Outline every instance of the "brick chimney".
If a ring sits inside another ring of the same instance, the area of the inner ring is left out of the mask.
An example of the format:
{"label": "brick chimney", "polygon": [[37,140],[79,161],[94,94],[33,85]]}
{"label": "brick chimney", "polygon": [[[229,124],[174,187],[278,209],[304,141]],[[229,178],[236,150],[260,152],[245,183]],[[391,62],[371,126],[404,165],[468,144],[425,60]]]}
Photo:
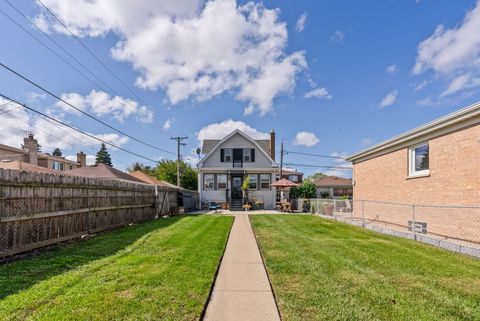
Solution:
{"label": "brick chimney", "polygon": [[270,133],[270,155],[273,160],[275,160],[275,143],[276,145],[275,138],[275,131],[273,128]]}
{"label": "brick chimney", "polygon": [[85,167],[86,165],[86,155],[83,151],[79,151],[81,152],[77,153],[77,161],[80,165],[80,167]]}
{"label": "brick chimney", "polygon": [[38,141],[34,138],[34,134],[32,133],[26,133],[28,134],[24,137],[24,141],[23,148],[27,151],[28,155],[28,163],[32,164],[33,165],[38,165],[38,160],[39,146]]}

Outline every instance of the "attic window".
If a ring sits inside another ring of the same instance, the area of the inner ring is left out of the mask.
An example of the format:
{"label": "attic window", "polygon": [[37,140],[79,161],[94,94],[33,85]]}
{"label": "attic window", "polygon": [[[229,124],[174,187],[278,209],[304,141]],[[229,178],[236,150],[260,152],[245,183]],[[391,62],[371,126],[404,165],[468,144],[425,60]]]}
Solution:
{"label": "attic window", "polygon": [[227,162],[232,162],[232,149],[225,149],[224,152],[225,153],[224,156],[224,161]]}
{"label": "attic window", "polygon": [[251,162],[251,149],[244,149],[243,152],[243,161],[246,162]]}
{"label": "attic window", "polygon": [[409,176],[421,176],[429,174],[429,142],[414,146],[409,149]]}

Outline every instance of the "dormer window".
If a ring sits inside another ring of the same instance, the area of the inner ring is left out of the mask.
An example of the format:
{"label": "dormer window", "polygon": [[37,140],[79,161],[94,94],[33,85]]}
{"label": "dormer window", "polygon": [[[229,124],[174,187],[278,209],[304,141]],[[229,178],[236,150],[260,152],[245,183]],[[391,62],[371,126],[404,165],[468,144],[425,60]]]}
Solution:
{"label": "dormer window", "polygon": [[244,149],[243,152],[243,161],[246,162],[251,162],[251,149]]}
{"label": "dormer window", "polygon": [[232,162],[232,149],[226,149],[224,150],[225,156],[225,162]]}

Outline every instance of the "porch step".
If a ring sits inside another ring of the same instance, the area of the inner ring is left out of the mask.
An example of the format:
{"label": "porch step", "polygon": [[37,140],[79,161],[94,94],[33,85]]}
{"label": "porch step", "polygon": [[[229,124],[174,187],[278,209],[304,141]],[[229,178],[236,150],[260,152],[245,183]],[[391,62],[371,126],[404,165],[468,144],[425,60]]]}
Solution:
{"label": "porch step", "polygon": [[230,205],[230,210],[233,211],[243,211],[243,200],[239,199],[232,199]]}

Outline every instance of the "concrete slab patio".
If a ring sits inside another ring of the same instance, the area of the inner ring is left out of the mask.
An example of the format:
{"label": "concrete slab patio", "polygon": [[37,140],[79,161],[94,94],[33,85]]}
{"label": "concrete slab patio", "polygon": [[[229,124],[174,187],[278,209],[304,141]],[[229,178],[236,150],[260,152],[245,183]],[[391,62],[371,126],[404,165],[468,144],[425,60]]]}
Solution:
{"label": "concrete slab patio", "polygon": [[235,219],[221,264],[210,301],[208,305],[204,320],[211,321],[279,321],[280,318],[273,294],[264,265],[247,215],[242,214],[235,214]]}

